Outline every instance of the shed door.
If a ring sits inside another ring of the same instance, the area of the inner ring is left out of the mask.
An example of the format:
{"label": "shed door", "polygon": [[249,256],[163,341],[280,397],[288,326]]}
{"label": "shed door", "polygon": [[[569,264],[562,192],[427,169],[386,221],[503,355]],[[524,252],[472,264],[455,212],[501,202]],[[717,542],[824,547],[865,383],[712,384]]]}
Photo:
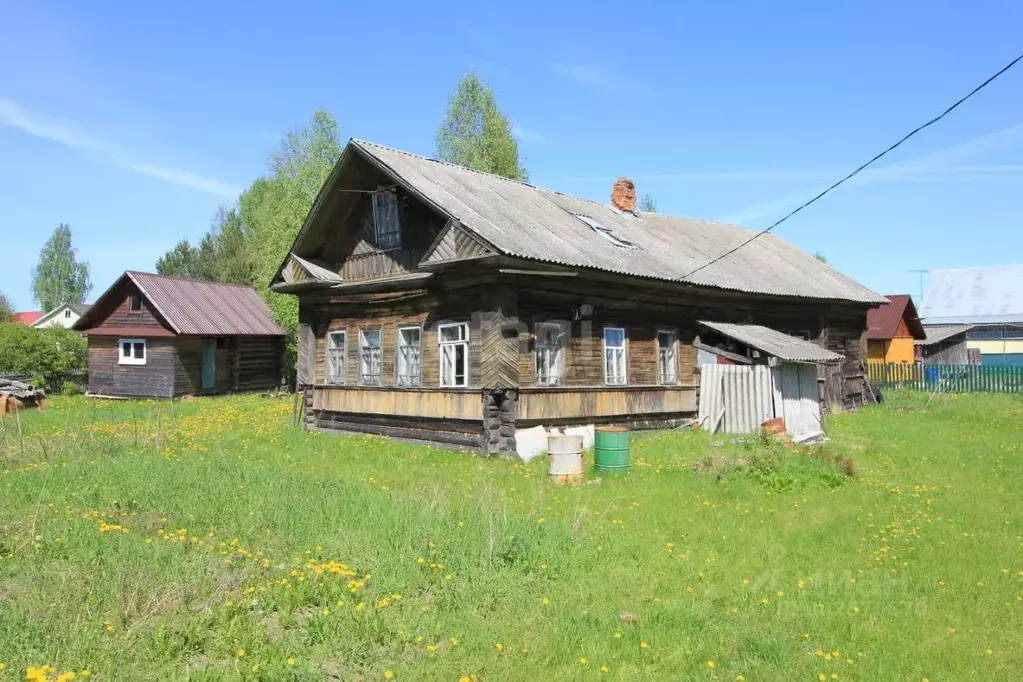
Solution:
{"label": "shed door", "polygon": [[216,380],[216,339],[204,338],[202,341],[202,390],[211,390],[215,388]]}
{"label": "shed door", "polygon": [[775,391],[775,414],[784,419],[788,433],[796,440],[822,433],[819,397],[815,365],[785,362],[773,368]]}

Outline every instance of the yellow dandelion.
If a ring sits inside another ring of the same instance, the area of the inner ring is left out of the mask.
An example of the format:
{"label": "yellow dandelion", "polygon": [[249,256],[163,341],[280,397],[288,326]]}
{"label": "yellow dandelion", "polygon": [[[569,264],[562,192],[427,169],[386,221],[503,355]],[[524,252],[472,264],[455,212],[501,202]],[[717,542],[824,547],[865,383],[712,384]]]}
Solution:
{"label": "yellow dandelion", "polygon": [[588,663],[588,659],[585,657],[580,657],[578,660],[580,664],[584,664],[584,665]]}
{"label": "yellow dandelion", "polygon": [[708,660],[707,663],[707,667],[712,669],[716,667],[716,664],[714,660]]}
{"label": "yellow dandelion", "polygon": [[820,682],[825,682],[827,678],[827,677],[824,673],[819,673],[817,677]]}
{"label": "yellow dandelion", "polygon": [[832,680],[838,680],[840,676],[839,675],[838,673],[832,673],[830,676]]}
{"label": "yellow dandelion", "polygon": [[246,652],[244,648],[238,648],[236,652],[236,656],[239,657],[244,657]]}
{"label": "yellow dandelion", "polygon": [[293,666],[296,664],[296,660],[294,657],[290,656],[286,658],[286,665],[289,666]]}
{"label": "yellow dandelion", "polygon": [[550,599],[546,597],[545,596],[542,600],[542,603],[544,606],[549,605],[550,601]]}
{"label": "yellow dandelion", "polygon": [[392,679],[394,678],[394,674],[391,670],[387,669],[389,670],[385,670],[383,674],[386,679]]}
{"label": "yellow dandelion", "polygon": [[499,642],[495,644],[495,648],[500,651],[504,649],[504,644]]}
{"label": "yellow dandelion", "polygon": [[648,647],[648,643],[644,641],[641,641],[640,646],[643,649],[647,649]]}
{"label": "yellow dandelion", "polygon": [[778,597],[784,597],[785,593],[784,590],[780,590],[776,593]]}
{"label": "yellow dandelion", "polygon": [[614,634],[614,638],[618,639],[622,638],[623,635],[622,634],[620,631],[616,631]]}
{"label": "yellow dandelion", "polygon": [[735,677],[736,682],[745,682],[745,678],[746,679],[743,675],[740,674]]}
{"label": "yellow dandelion", "polygon": [[600,672],[603,673],[607,673],[610,671],[609,670],[608,666],[604,665],[603,665],[601,666],[600,667]]}

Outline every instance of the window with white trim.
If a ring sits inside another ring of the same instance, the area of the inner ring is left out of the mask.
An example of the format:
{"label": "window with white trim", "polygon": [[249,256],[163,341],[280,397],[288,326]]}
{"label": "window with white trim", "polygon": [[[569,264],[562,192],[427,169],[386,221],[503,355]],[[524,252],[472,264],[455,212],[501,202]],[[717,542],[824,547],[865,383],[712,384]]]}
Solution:
{"label": "window with white trim", "polygon": [[567,344],[567,332],[562,324],[548,322],[546,323],[537,323],[535,331],[535,381],[536,385],[553,386],[561,385],[564,365],[564,349]]}
{"label": "window with white trim", "polygon": [[657,334],[658,352],[659,382],[663,384],[677,384],[678,377],[677,332],[669,330],[658,330]]}
{"label": "window with white trim", "polygon": [[327,339],[325,384],[345,384],[347,377],[347,331],[342,331],[328,332]]}
{"label": "window with white trim", "polygon": [[359,376],[359,384],[364,385],[380,386],[381,376],[381,330],[376,330],[360,331]]}
{"label": "window with white trim", "polygon": [[606,327],[604,331],[604,349],[605,383],[609,385],[623,385],[627,383],[626,372],[626,334],[623,328]]}
{"label": "window with white trim", "polygon": [[146,339],[118,339],[118,365],[146,365]]}
{"label": "window with white trim", "polygon": [[454,323],[438,325],[438,340],[440,348],[440,386],[445,387],[463,387],[468,385],[469,349],[468,345],[469,333],[468,323]]}
{"label": "window with white trim", "polygon": [[70,318],[71,316],[71,310],[69,309],[65,309],[64,313],[64,317],[66,318]]}
{"label": "window with white trim", "polygon": [[401,248],[401,237],[398,205],[396,193],[392,190],[377,191],[372,195],[375,241],[377,248],[384,250]]}
{"label": "window with white trim", "polygon": [[420,327],[406,327],[397,329],[396,360],[396,385],[401,386],[419,386],[421,381],[421,349],[422,331]]}

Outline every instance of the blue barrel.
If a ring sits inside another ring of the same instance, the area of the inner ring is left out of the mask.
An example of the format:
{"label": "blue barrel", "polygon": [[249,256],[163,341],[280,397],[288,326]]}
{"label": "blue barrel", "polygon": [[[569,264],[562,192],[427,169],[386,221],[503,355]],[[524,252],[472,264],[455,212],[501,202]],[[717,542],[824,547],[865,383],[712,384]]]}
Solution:
{"label": "blue barrel", "polygon": [[935,384],[939,382],[939,367],[935,365],[925,366],[925,380],[927,384]]}

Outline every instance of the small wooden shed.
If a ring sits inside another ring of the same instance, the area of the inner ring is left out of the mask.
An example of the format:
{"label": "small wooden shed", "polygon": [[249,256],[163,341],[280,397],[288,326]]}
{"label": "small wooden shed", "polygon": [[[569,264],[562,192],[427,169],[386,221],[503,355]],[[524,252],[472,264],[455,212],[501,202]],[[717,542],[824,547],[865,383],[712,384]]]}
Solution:
{"label": "small wooden shed", "polygon": [[823,434],[822,413],[821,366],[841,363],[844,357],[811,342],[761,325],[724,323],[704,321],[700,323],[705,329],[698,342],[701,353],[700,423],[703,428],[734,433],[754,432],[768,419],[780,418],[785,421],[787,432],[796,440],[805,440]]}
{"label": "small wooden shed", "polygon": [[281,384],[285,331],[275,322],[267,304],[251,287],[130,271],[121,276],[72,327],[88,337],[89,395],[116,397],[174,397],[189,394],[207,394],[270,389]]}

